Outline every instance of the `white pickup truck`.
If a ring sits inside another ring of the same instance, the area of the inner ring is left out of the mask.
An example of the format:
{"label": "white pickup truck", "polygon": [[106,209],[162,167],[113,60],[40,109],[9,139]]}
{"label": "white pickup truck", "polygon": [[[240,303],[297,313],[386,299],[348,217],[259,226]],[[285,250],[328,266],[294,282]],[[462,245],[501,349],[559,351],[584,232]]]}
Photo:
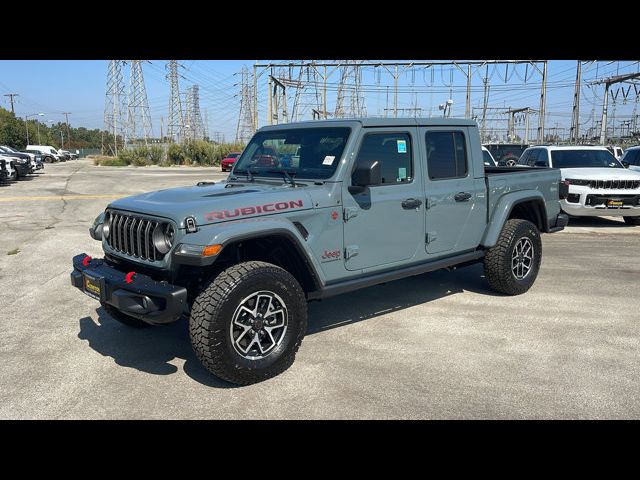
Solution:
{"label": "white pickup truck", "polygon": [[560,201],[561,209],[571,216],[612,216],[623,217],[626,223],[632,225],[640,225],[640,172],[625,168],[606,147],[590,146],[535,146],[524,151],[518,162],[519,166],[560,168],[562,180],[569,184],[569,193],[566,199]]}

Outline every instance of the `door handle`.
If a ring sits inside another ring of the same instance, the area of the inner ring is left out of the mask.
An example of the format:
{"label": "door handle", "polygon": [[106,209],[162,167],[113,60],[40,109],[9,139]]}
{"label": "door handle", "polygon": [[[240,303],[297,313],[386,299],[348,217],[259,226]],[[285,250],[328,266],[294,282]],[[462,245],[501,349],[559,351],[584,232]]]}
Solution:
{"label": "door handle", "polygon": [[468,192],[459,192],[454,196],[454,200],[458,202],[462,202],[467,201],[472,197],[472,194]]}
{"label": "door handle", "polygon": [[411,198],[404,200],[402,203],[402,208],[405,209],[409,210],[411,209],[415,209],[421,206],[422,202],[421,200],[412,198]]}

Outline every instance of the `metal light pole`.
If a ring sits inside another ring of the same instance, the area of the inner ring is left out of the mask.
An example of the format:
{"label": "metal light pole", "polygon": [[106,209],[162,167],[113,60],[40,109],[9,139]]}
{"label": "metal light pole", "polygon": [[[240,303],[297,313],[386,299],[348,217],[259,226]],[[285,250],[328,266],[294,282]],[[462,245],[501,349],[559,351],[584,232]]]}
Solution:
{"label": "metal light pole", "polygon": [[25,122],[27,138],[27,145],[29,145],[29,137],[28,120],[29,118],[37,116],[43,116],[46,114],[42,113],[38,113],[36,114],[26,115],[25,118]]}

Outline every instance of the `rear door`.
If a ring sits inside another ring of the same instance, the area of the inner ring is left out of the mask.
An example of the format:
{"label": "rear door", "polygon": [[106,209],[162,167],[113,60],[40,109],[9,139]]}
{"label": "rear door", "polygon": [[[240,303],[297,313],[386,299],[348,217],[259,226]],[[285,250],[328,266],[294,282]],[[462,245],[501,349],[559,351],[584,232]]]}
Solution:
{"label": "rear door", "polygon": [[484,230],[486,210],[484,171],[474,173],[471,153],[475,150],[480,155],[479,145],[472,151],[468,127],[420,127],[419,133],[426,156],[426,173],[424,177],[426,197],[428,203],[426,213],[426,250],[428,254],[456,253],[475,248],[479,242],[478,234]]}
{"label": "rear door", "polygon": [[420,179],[420,165],[418,160],[417,131],[416,127],[392,128],[367,128],[362,130],[354,166],[359,162],[378,160],[382,165],[382,185],[368,187],[364,192],[356,193],[349,192],[350,180],[344,183],[343,199],[345,226],[344,224],[345,266],[346,270],[359,270],[378,266],[385,268],[395,263],[410,259],[414,256],[424,241],[424,196]]}

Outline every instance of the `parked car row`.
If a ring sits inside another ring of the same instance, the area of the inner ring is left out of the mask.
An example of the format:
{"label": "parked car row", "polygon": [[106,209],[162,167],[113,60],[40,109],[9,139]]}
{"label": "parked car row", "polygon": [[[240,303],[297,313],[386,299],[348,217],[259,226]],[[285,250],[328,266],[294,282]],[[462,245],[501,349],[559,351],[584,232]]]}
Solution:
{"label": "parked car row", "polygon": [[57,150],[51,146],[29,145],[23,150],[18,150],[12,147],[5,145],[0,145],[0,181],[5,182],[15,181],[44,169],[44,163],[50,163],[69,160],[78,158],[78,154],[69,152],[64,150]]}

